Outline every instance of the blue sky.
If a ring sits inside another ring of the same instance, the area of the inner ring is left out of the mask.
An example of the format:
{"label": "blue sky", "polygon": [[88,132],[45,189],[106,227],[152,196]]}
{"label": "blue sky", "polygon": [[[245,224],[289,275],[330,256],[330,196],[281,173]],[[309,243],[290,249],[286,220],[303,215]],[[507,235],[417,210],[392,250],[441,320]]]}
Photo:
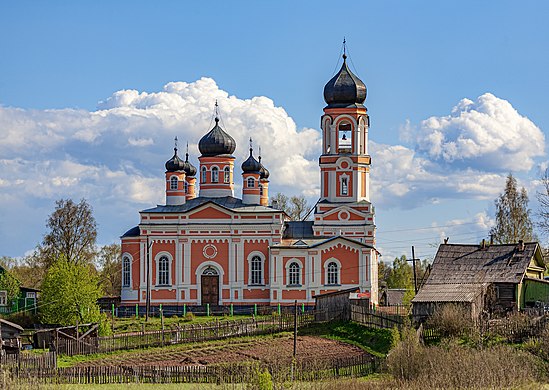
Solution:
{"label": "blue sky", "polygon": [[[2,1],[0,9],[0,199],[0,255],[19,256],[32,249],[45,233],[45,221],[58,197],[86,197],[94,207],[98,221],[100,244],[109,243],[138,221],[137,211],[162,200],[162,187],[157,188],[165,160],[169,158],[174,134],[193,145],[208,129],[207,109],[215,97],[226,98],[224,118],[229,132],[242,142],[250,134],[264,145],[278,142],[289,155],[266,151],[265,162],[272,172],[271,192],[304,193],[314,203],[318,174],[318,125],[323,106],[322,89],[337,68],[343,36],[347,38],[352,68],[368,86],[367,106],[371,116],[372,190],[377,213],[378,243],[386,261],[416,245],[419,256],[431,256],[442,236],[451,236],[450,242],[476,242],[488,233],[494,201],[508,171],[517,175],[533,200],[540,169],[546,166],[545,135],[549,125],[548,99],[549,77],[548,23],[543,18],[549,11],[547,2],[478,1],[356,2],[344,6],[329,2],[148,2],[132,1],[48,2]],[[137,100],[122,90],[148,93]],[[301,177],[286,168],[297,165],[301,168]],[[170,82],[186,82],[188,86],[174,85],[164,88]],[[472,102],[458,107],[452,112],[465,97]],[[433,134],[445,138],[434,142]]]}

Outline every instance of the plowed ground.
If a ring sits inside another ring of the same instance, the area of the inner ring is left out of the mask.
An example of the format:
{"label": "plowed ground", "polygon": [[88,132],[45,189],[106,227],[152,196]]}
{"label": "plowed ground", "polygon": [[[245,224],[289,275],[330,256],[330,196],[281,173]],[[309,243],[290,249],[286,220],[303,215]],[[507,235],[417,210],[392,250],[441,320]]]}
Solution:
{"label": "plowed ground", "polygon": [[[291,361],[293,352],[293,340],[291,336],[281,336],[283,337],[248,340],[227,340],[219,344],[184,346],[180,348],[167,348],[148,351],[119,354],[115,356],[80,363],[76,365],[82,367],[89,366],[167,366],[208,365],[222,363],[231,363],[249,361],[262,361],[268,363],[283,363]],[[312,336],[300,336],[297,340],[297,359],[303,361],[309,361],[313,360],[317,362],[328,361],[338,358],[345,357],[361,356],[365,353],[362,349],[345,343]]]}

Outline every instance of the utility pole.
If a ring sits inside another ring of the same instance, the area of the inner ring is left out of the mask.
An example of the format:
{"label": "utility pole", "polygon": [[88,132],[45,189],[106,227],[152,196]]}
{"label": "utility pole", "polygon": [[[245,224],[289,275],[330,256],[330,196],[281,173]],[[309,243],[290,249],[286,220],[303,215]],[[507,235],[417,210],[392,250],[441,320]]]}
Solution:
{"label": "utility pole", "polygon": [[148,323],[150,311],[150,293],[151,288],[150,267],[150,249],[152,245],[152,242],[149,242],[149,235],[147,235],[147,242],[146,265],[146,316],[146,320]]}
{"label": "utility pole", "polygon": [[419,260],[415,258],[414,247],[413,245],[411,249],[412,251],[412,258],[411,260],[413,264],[413,268],[414,284],[415,293],[417,294],[418,290],[417,282],[416,267],[416,260]]}

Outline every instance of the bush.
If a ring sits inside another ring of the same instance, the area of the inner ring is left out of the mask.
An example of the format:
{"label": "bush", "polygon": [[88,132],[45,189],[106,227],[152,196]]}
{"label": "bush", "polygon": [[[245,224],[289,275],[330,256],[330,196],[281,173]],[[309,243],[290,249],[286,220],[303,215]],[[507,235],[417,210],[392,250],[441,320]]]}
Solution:
{"label": "bush", "polygon": [[34,329],[34,324],[39,322],[38,320],[38,316],[30,312],[19,312],[6,316],[1,316],[9,321],[19,325],[26,329]]}
{"label": "bush", "polygon": [[193,321],[195,317],[193,313],[191,312],[187,312],[183,318],[183,320],[188,322]]}
{"label": "bush", "polygon": [[426,327],[436,329],[441,337],[459,337],[466,334],[470,334],[474,328],[474,324],[471,318],[470,313],[467,309],[462,306],[454,304],[445,304],[438,307],[430,318],[426,321]]}

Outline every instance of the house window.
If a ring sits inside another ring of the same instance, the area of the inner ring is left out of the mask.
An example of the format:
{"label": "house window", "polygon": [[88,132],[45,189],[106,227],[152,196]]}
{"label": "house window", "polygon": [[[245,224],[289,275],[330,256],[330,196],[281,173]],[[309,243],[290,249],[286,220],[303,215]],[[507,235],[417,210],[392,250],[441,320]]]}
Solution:
{"label": "house window", "polygon": [[206,167],[202,167],[202,177],[201,179],[202,183],[205,183],[207,179],[207,173],[206,175],[207,170]]}
{"label": "house window", "polygon": [[170,180],[170,189],[173,190],[177,190],[178,188],[178,178],[176,176],[172,176]]}
{"label": "house window", "polygon": [[29,299],[36,299],[36,292],[27,292],[26,294],[26,298]]}
{"label": "house window", "polygon": [[327,284],[330,285],[335,285],[339,284],[339,271],[337,263],[336,263],[332,261],[327,266]]}
{"label": "house window", "polygon": [[166,256],[162,256],[158,261],[158,285],[169,285],[170,283],[169,259]]}
{"label": "house window", "polygon": [[247,179],[247,187],[250,188],[254,188],[255,186],[254,182],[254,178],[251,178],[251,177]]}
{"label": "house window", "polygon": [[0,291],[0,306],[7,306],[7,291]]}
{"label": "house window", "polygon": [[288,277],[289,285],[300,285],[300,265],[296,262],[294,262],[290,264],[288,271]]}
{"label": "house window", "polygon": [[229,167],[225,167],[224,170],[224,183],[230,183],[230,169]]}
{"label": "house window", "polygon": [[261,285],[263,282],[263,263],[262,259],[258,256],[253,256],[251,260],[251,277],[250,284],[255,285]]}
{"label": "house window", "polygon": [[129,258],[125,256],[123,259],[122,266],[122,286],[125,287],[130,287],[131,281],[131,262]]}
{"label": "house window", "polygon": [[344,176],[341,180],[341,194],[346,196],[347,194],[348,196],[348,179],[345,177]]}
{"label": "house window", "polygon": [[217,183],[219,178],[219,171],[217,167],[213,167],[212,170],[212,183]]}

